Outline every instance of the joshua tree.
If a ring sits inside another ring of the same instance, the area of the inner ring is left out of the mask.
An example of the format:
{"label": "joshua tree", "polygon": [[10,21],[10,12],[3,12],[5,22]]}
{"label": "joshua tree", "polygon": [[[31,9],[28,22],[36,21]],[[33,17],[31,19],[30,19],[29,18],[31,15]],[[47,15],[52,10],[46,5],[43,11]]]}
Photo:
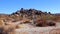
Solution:
{"label": "joshua tree", "polygon": [[32,13],[32,17],[33,17],[32,22],[33,26],[35,23],[35,17],[36,19],[35,15],[35,11],[33,9]]}

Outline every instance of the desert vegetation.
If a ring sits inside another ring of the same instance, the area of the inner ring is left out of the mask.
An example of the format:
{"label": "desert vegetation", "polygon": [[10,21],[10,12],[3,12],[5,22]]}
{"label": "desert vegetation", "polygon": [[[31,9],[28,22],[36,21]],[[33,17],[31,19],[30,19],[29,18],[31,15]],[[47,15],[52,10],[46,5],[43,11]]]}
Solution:
{"label": "desert vegetation", "polygon": [[[57,27],[56,25],[58,24],[55,24],[60,22],[60,14],[52,14],[49,12],[44,12],[40,10],[32,9],[25,9],[21,8],[21,9],[11,14],[0,14],[0,34],[16,34],[15,30],[17,29],[28,28],[33,28],[40,27],[38,29],[42,27]],[[58,29],[59,28],[57,28],[57,29]],[[36,30],[37,30],[37,29],[36,28]],[[59,30],[59,32],[60,32],[60,31]]]}

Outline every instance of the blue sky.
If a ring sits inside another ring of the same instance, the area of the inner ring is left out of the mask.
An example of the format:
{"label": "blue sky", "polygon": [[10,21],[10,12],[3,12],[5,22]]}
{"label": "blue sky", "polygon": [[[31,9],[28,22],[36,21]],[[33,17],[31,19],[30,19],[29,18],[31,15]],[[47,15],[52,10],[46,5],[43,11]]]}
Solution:
{"label": "blue sky", "polygon": [[0,13],[11,14],[11,13],[16,11],[20,9],[21,8],[27,9],[32,8],[40,10],[49,12],[54,13],[60,13],[60,0],[0,0]]}

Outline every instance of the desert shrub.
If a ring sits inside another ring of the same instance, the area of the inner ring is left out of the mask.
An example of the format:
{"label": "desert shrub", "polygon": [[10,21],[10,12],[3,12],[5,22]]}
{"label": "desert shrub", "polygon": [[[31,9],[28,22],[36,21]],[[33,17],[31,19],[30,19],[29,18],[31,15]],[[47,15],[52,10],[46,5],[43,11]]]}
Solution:
{"label": "desert shrub", "polygon": [[0,27],[0,34],[2,34],[4,30],[4,28],[2,27]]}
{"label": "desert shrub", "polygon": [[50,22],[46,24],[49,26],[55,26],[57,24],[53,22]]}

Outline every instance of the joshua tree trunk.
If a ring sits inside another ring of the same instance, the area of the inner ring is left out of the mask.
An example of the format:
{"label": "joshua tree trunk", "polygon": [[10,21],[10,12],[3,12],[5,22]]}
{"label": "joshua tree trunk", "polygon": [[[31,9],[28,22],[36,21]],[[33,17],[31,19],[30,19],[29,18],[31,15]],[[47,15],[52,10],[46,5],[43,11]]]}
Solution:
{"label": "joshua tree trunk", "polygon": [[32,20],[32,25],[36,24],[35,23],[35,17],[36,19],[35,15],[35,11],[33,11],[32,14],[33,19]]}

